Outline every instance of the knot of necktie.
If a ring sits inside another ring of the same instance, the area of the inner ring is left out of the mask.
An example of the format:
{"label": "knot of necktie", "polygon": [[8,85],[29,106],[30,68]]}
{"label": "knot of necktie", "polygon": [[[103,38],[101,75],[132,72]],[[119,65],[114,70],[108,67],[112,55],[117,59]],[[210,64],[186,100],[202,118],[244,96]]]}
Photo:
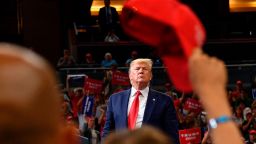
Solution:
{"label": "knot of necktie", "polygon": [[138,90],[135,94],[135,98],[140,96],[141,94],[140,90],[139,92]]}

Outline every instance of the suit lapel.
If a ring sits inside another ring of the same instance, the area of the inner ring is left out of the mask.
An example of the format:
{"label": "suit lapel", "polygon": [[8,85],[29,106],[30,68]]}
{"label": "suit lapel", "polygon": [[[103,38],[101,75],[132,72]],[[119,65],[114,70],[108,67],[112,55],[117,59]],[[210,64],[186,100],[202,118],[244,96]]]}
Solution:
{"label": "suit lapel", "polygon": [[157,100],[156,95],[154,95],[152,91],[150,90],[152,89],[149,89],[148,100],[147,98],[146,106],[143,119],[143,123],[147,123],[149,119],[151,116],[151,114],[154,108],[156,101]]}
{"label": "suit lapel", "polygon": [[127,90],[126,90],[123,96],[125,97],[121,100],[123,100],[121,103],[121,107],[122,109],[120,111],[122,115],[123,118],[126,118],[124,120],[127,127],[127,112],[129,99],[130,95],[131,89]]}

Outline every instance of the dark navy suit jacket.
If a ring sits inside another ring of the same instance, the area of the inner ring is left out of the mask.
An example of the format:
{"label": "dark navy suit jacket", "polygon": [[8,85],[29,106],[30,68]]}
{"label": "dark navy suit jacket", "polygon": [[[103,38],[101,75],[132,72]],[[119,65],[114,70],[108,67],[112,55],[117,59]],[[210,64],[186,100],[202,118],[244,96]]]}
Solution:
{"label": "dark navy suit jacket", "polygon": [[[163,93],[161,93],[152,89],[149,89],[148,100],[147,98],[146,106],[143,119],[143,125],[150,125],[155,127],[161,130],[171,137],[176,143],[179,143],[178,130],[178,123],[174,106],[172,99],[170,97]],[[103,138],[107,135],[113,130],[118,131],[118,130],[127,129],[127,111],[128,105],[131,89],[130,89],[111,95],[109,99],[106,115],[106,120],[105,125],[103,131]]]}

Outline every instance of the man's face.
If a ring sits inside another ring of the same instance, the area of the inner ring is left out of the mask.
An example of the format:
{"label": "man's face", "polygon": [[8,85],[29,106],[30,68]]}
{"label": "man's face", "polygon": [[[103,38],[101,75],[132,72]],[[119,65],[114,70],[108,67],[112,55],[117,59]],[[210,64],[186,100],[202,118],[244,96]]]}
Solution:
{"label": "man's face", "polygon": [[106,6],[110,6],[110,0],[104,0],[105,7]]}
{"label": "man's face", "polygon": [[88,126],[89,128],[93,128],[94,124],[94,118],[90,118],[88,121]]}
{"label": "man's face", "polygon": [[106,55],[105,58],[105,60],[112,60],[112,56],[110,55]]}
{"label": "man's face", "polygon": [[247,115],[246,113],[246,119],[249,120],[252,118],[252,113],[248,113]]}
{"label": "man's face", "polygon": [[76,96],[79,97],[83,96],[83,91],[79,90],[76,91]]}
{"label": "man's face", "polygon": [[142,83],[140,84],[145,84],[147,85],[151,79],[152,77],[152,73],[151,69],[149,65],[146,64],[148,63],[143,63],[139,62],[141,63],[133,63],[130,68],[129,77],[132,85],[135,84]]}
{"label": "man's face", "polygon": [[131,55],[131,57],[135,59],[136,57],[137,59],[138,53],[135,51],[133,51]]}

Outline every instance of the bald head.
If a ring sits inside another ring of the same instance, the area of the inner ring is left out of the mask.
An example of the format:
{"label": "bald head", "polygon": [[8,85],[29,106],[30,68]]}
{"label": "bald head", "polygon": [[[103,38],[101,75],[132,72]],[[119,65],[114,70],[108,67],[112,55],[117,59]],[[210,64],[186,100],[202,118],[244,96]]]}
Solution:
{"label": "bald head", "polygon": [[49,142],[45,142],[52,138],[58,129],[60,122],[60,94],[57,88],[57,81],[54,72],[45,60],[31,51],[19,46],[5,43],[0,43],[0,143],[14,143],[18,142],[25,143],[51,143]]}

